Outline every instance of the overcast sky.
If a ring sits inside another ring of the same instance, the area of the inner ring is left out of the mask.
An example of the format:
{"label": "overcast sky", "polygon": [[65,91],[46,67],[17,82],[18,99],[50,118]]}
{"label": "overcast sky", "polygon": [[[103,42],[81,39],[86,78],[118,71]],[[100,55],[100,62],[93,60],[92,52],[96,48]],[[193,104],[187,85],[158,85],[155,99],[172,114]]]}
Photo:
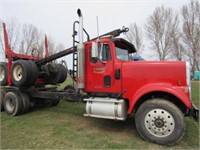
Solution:
{"label": "overcast sky", "polygon": [[[104,1],[89,0],[85,1],[53,0],[0,0],[0,15],[2,20],[5,21],[12,17],[16,17],[20,23],[24,23],[33,24],[38,27],[45,33],[54,37],[55,40],[64,44],[67,48],[72,46],[72,25],[75,20],[78,20],[77,11],[79,7],[82,11],[84,18],[84,26],[90,35],[90,37],[94,37],[97,35],[96,22],[96,16],[98,16],[99,24],[99,30],[100,34],[102,34],[121,27],[124,26],[128,27],[131,23],[136,22],[142,29],[144,25],[148,16],[152,14],[155,8],[162,5],[173,8],[173,9],[178,11],[182,5],[187,4],[189,0],[127,0],[116,1],[112,0],[102,0]],[[149,52],[146,50],[142,54],[145,59],[149,59]],[[149,47],[145,45],[145,49]]]}

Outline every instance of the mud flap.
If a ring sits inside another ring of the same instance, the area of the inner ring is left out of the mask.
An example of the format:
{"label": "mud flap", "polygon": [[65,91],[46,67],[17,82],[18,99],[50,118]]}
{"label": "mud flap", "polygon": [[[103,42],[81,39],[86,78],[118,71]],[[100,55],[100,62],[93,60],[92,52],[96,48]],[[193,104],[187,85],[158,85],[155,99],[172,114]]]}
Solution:
{"label": "mud flap", "polygon": [[199,110],[197,106],[193,103],[192,104],[192,108],[190,110],[189,116],[193,118],[195,121],[199,121]]}

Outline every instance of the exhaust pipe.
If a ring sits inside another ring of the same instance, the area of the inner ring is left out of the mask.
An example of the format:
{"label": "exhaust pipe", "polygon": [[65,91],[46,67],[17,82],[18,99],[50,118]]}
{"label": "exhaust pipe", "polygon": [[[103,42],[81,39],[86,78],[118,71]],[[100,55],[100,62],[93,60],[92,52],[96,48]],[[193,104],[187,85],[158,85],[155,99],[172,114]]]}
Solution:
{"label": "exhaust pipe", "polygon": [[84,82],[85,84],[85,51],[83,41],[83,17],[82,13],[80,9],[79,10],[78,8],[77,13],[79,17],[79,44],[77,46],[78,62],[78,68],[77,73],[78,71],[77,78],[77,88],[80,89],[84,89],[85,85]]}
{"label": "exhaust pipe", "polygon": [[80,9],[79,10],[78,8],[77,13],[79,17],[79,43],[82,44],[83,42],[83,18],[82,13]]}

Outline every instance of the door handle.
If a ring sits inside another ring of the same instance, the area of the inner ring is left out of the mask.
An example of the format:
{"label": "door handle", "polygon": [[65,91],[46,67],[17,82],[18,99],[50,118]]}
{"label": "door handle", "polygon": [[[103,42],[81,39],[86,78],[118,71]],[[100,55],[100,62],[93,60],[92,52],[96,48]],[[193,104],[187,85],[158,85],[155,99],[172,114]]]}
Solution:
{"label": "door handle", "polygon": [[119,80],[121,76],[120,73],[120,69],[116,69],[115,72],[115,79],[118,80]]}

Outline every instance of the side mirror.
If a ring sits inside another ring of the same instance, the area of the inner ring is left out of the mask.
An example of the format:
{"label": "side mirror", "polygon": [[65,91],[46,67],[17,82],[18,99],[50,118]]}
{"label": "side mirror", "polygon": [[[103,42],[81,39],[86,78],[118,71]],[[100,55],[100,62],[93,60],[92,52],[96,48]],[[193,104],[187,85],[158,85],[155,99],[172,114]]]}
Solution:
{"label": "side mirror", "polygon": [[96,42],[92,42],[92,46],[91,57],[94,58],[98,58],[98,46]]}

